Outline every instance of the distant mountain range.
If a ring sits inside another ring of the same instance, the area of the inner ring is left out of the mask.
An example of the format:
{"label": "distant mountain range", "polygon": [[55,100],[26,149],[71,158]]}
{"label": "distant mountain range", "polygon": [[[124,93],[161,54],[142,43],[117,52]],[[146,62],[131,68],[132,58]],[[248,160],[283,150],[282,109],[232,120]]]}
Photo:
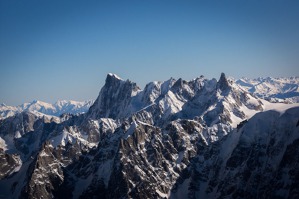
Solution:
{"label": "distant mountain range", "polygon": [[299,101],[299,77],[277,78],[268,77],[266,78],[255,78],[257,79],[242,78],[237,80],[236,83],[246,90],[252,93],[258,97],[266,99],[273,102],[282,102],[282,101],[290,103],[298,103]]}
{"label": "distant mountain range", "polygon": [[[274,88],[261,78],[259,85],[255,80],[244,79],[235,81],[228,79],[223,72],[218,79],[207,79],[202,76],[190,81],[171,78],[165,81],[148,83],[143,90],[135,83],[129,80],[124,80],[114,74],[108,74],[105,83],[95,101],[85,113],[73,115],[69,114],[59,117],[39,116],[40,112],[53,114],[55,106],[36,102],[29,111],[17,111],[13,116],[0,120],[0,198],[152,198],[299,198],[299,103],[279,102],[277,94],[296,92],[291,85],[288,90],[284,85],[289,84],[286,79],[276,86],[274,91],[265,87]],[[271,102],[264,99],[275,96],[276,102]]]}
{"label": "distant mountain range", "polygon": [[59,116],[62,114],[67,113],[74,114],[85,113],[93,103],[95,101],[91,100],[83,101],[82,102],[70,100],[60,100],[53,104],[41,101],[35,100],[34,101],[17,106],[8,106],[2,103],[0,106],[0,119],[2,118],[3,119],[24,111],[28,111],[39,114],[43,115],[55,116]]}

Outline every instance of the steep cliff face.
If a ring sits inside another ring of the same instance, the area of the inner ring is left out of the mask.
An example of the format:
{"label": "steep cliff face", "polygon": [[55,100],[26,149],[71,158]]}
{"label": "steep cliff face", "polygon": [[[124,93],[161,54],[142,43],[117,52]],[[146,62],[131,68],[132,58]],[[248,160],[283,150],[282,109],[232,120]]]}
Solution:
{"label": "steep cliff face", "polygon": [[[149,198],[221,198],[225,197],[240,198],[266,198],[271,191],[272,197],[295,197],[298,190],[297,183],[298,159],[295,155],[298,151],[299,135],[298,108],[289,109],[299,104],[274,104],[253,96],[221,74],[220,80],[208,80],[202,76],[190,81],[170,79],[164,82],[150,82],[143,91],[134,83],[129,80],[125,81],[113,74],[108,74],[105,85],[101,90],[97,99],[85,115],[66,115],[53,119],[28,112],[24,112],[0,121],[0,157],[4,163],[0,167],[1,176],[0,185],[0,198]],[[269,187],[270,183],[275,188]]]}
{"label": "steep cliff face", "polygon": [[128,116],[131,112],[130,111],[131,107],[130,107],[132,99],[140,90],[138,86],[134,83],[129,80],[125,81],[121,79],[117,76],[113,74],[108,74],[106,80],[104,87],[101,90],[97,99],[93,105],[92,105],[87,114],[90,118],[94,119],[105,118],[111,118],[115,119],[124,117]]}
{"label": "steep cliff face", "polygon": [[3,149],[0,149],[0,158],[1,162],[0,169],[0,180],[11,175],[13,173],[17,172],[21,166],[22,164],[20,157],[16,154],[8,154],[3,151]]}

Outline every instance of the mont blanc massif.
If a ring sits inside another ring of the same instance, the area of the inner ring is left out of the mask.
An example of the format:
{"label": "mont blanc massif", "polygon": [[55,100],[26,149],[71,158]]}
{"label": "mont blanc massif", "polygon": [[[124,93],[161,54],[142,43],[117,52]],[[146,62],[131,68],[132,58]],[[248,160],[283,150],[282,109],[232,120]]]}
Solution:
{"label": "mont blanc massif", "polygon": [[237,198],[299,198],[299,77],[243,79],[236,80],[228,78],[222,73],[219,79],[207,79],[202,76],[190,81],[170,78],[168,81],[148,83],[143,90],[129,80],[124,80],[113,74],[108,74],[104,85],[95,101],[77,102],[60,101],[53,105],[38,101],[14,107],[1,104],[0,135],[0,198],[145,198]]}

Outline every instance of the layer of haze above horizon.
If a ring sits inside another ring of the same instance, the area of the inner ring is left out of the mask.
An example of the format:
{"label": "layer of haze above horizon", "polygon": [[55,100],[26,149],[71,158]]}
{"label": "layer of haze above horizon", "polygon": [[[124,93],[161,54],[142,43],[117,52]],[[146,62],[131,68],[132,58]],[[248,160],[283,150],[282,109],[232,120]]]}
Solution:
{"label": "layer of haze above horizon", "polygon": [[267,77],[298,76],[299,28],[299,1],[292,0],[280,1],[247,1],[243,0],[213,1],[156,1],[94,1],[65,0],[39,1],[35,0],[21,1],[0,1],[0,102],[9,105],[16,105],[36,99],[52,103],[60,99],[84,100],[96,98],[100,89],[104,84],[107,73],[114,73],[125,79],[136,82],[142,89],[148,82],[157,80],[164,81],[171,77],[189,80],[203,75],[207,78],[219,78],[222,71],[228,76],[236,78],[247,77]]}

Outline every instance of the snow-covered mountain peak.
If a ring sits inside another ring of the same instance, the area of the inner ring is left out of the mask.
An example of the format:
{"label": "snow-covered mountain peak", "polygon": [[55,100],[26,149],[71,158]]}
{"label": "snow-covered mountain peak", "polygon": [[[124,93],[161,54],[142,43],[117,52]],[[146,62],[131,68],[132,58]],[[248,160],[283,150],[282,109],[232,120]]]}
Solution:
{"label": "snow-covered mountain peak", "polygon": [[108,74],[107,74],[104,87],[118,87],[119,85],[120,84],[125,82],[124,80],[120,78],[116,75],[110,73]]}
{"label": "snow-covered mountain peak", "polygon": [[42,106],[47,109],[47,108],[52,109],[53,108],[54,110],[54,106],[52,104],[45,102],[37,100],[33,100],[35,101],[32,101],[28,107],[33,106]]}
{"label": "snow-covered mountain peak", "polygon": [[109,75],[109,77],[121,80],[124,80],[117,75],[112,73],[108,73],[107,76],[108,77]]}
{"label": "snow-covered mountain peak", "polygon": [[103,88],[103,89],[107,89],[109,90],[114,89],[116,93],[116,89],[120,89],[124,88],[128,89],[130,86],[133,94],[135,92],[141,89],[136,85],[136,83],[129,80],[124,80],[115,74],[109,73],[108,73],[106,77],[105,84]]}

